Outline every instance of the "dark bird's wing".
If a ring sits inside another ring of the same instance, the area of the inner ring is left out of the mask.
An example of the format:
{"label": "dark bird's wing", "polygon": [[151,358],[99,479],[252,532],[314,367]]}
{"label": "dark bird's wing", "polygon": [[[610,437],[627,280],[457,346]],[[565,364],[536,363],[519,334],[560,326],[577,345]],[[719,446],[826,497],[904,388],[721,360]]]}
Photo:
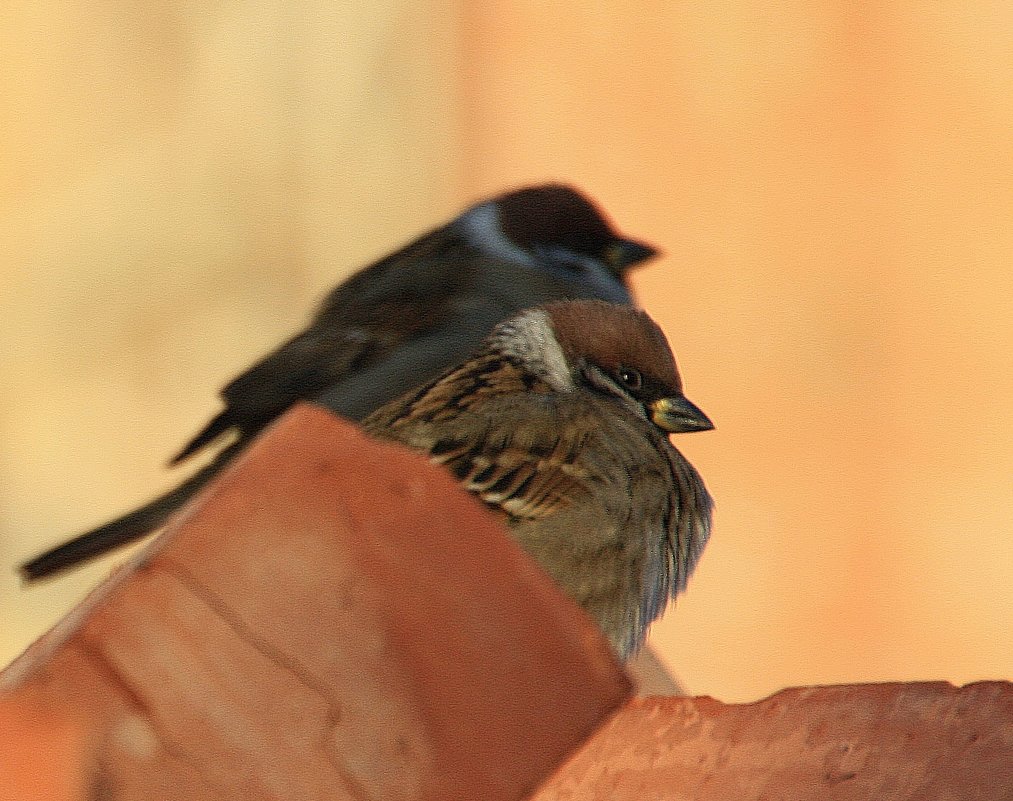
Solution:
{"label": "dark bird's wing", "polygon": [[298,400],[309,400],[351,420],[360,420],[384,404],[431,379],[474,352],[496,324],[528,308],[554,301],[612,295],[628,298],[628,291],[619,279],[607,291],[576,274],[569,280],[563,275],[482,255],[456,236],[444,231],[429,235],[350,278],[330,293],[309,327],[229,383],[220,393],[227,406],[172,461],[177,464],[230,429],[238,431],[240,441],[254,438],[264,426]]}
{"label": "dark bird's wing", "polygon": [[[220,393],[226,407],[171,460],[175,465],[205,447],[226,431],[237,430],[240,440],[251,440],[269,423],[297,401],[311,399],[356,373],[374,370],[387,359],[444,327],[453,310],[454,293],[468,293],[476,264],[473,252],[457,237],[432,233],[355,275],[331,291],[308,327],[227,384]],[[355,419],[363,415],[350,405],[333,411]],[[395,389],[379,402],[391,399],[400,393]]]}

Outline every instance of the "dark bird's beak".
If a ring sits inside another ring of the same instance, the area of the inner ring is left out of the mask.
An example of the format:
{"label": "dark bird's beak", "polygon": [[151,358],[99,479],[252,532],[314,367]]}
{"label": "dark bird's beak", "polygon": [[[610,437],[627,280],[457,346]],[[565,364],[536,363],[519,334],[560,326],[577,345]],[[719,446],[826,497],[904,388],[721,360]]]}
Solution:
{"label": "dark bird's beak", "polygon": [[690,401],[682,396],[673,396],[659,399],[650,404],[651,418],[654,423],[664,430],[673,433],[684,433],[710,430],[715,427],[706,414]]}
{"label": "dark bird's beak", "polygon": [[606,248],[603,255],[604,262],[613,270],[618,273],[658,255],[659,251],[655,248],[649,245],[631,240],[620,240],[615,241]]}

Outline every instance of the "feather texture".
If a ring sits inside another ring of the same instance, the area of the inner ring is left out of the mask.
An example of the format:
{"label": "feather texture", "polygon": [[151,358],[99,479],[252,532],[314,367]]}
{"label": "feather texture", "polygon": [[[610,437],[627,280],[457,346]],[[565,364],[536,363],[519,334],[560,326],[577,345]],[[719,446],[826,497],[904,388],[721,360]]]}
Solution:
{"label": "feather texture", "polygon": [[[367,432],[421,452],[450,471],[459,482],[505,522],[518,542],[599,625],[621,657],[629,658],[643,643],[650,625],[685,586],[710,534],[711,500],[698,473],[650,418],[646,406],[659,398],[682,398],[680,381],[665,339],[643,312],[599,303],[575,302],[526,313],[497,327],[484,349],[463,364],[368,416],[362,423]],[[619,375],[633,373],[642,378],[640,395],[619,386]],[[562,357],[570,376],[560,381],[558,367],[547,368]],[[697,429],[711,426],[704,416],[692,423]]]}

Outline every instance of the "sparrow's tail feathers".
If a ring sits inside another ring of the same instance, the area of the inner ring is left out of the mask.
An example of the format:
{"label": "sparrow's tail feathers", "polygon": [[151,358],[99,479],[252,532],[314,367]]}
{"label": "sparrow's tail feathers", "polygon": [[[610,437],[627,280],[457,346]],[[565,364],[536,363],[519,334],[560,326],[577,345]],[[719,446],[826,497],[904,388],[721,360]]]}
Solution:
{"label": "sparrow's tail feathers", "polygon": [[31,582],[60,572],[138,539],[160,528],[176,510],[180,508],[227,465],[242,448],[245,442],[236,442],[225,449],[211,462],[175,488],[138,509],[83,534],[36,557],[20,566],[20,572],[24,581]]}

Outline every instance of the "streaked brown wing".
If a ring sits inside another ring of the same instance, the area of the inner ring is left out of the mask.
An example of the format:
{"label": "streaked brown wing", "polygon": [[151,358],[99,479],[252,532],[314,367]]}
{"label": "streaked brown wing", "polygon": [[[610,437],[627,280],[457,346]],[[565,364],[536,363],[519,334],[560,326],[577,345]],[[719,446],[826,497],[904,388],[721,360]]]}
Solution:
{"label": "streaked brown wing", "polygon": [[573,456],[579,446],[573,442],[557,438],[546,453],[537,454],[508,439],[500,448],[497,443],[504,438],[493,431],[491,436],[476,442],[443,439],[429,452],[432,460],[447,467],[461,482],[466,489],[476,494],[489,506],[500,509],[511,518],[532,520],[547,517],[584,498],[590,492],[591,474],[573,463]]}
{"label": "streaked brown wing", "polygon": [[578,466],[577,457],[593,430],[590,418],[569,418],[564,425],[557,399],[550,393],[542,392],[516,370],[498,358],[478,358],[465,369],[452,371],[422,390],[378,411],[363,423],[367,431],[382,438],[394,440],[425,453],[435,462],[444,465],[463,485],[491,507],[516,520],[543,519],[566,506],[584,500],[601,480],[583,464]]}

